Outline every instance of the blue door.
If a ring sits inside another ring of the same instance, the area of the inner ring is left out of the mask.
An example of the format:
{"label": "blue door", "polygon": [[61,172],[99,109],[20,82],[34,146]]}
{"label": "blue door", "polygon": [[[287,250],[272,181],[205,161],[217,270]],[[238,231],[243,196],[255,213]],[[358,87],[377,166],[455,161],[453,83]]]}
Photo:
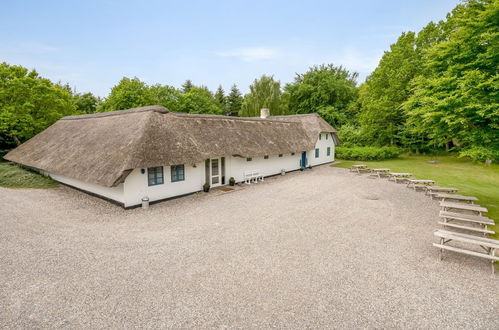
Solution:
{"label": "blue door", "polygon": [[301,167],[304,168],[306,167],[306,152],[302,152],[301,159]]}

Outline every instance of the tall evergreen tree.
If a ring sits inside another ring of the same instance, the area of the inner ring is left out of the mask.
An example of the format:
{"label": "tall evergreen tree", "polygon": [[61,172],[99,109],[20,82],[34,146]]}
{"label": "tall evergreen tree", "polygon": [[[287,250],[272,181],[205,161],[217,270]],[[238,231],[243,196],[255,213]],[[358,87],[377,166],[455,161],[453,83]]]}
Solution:
{"label": "tall evergreen tree", "polygon": [[233,116],[237,116],[241,110],[243,99],[242,95],[238,88],[236,84],[234,84],[231,88],[230,92],[226,98],[226,115]]}
{"label": "tall evergreen tree", "polygon": [[193,87],[195,87],[192,82],[192,81],[188,79],[188,80],[185,81],[182,86],[182,92],[185,93],[189,92]]}
{"label": "tall evergreen tree", "polygon": [[223,86],[219,85],[214,95],[215,101],[217,102],[220,107],[220,108],[225,110],[226,106],[226,101],[225,92],[222,87]]}

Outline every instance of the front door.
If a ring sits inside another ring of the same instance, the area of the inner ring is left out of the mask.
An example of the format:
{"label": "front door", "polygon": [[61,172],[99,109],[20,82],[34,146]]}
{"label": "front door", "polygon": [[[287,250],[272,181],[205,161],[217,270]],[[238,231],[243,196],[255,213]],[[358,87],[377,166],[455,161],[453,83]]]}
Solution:
{"label": "front door", "polygon": [[301,167],[304,168],[306,167],[306,152],[302,152],[301,159]]}
{"label": "front door", "polygon": [[217,159],[210,159],[210,183],[211,187],[215,187],[221,185],[221,165],[220,158],[215,158]]}

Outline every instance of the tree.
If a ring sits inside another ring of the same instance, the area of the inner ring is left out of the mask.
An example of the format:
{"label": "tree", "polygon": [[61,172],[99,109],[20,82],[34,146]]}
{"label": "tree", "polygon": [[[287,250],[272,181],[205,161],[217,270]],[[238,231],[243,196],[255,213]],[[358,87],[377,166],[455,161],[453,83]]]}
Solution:
{"label": "tree", "polygon": [[225,92],[220,84],[219,86],[217,89],[217,90],[214,95],[215,100],[218,104],[220,108],[225,110],[226,106],[226,101]]}
{"label": "tree", "polygon": [[411,86],[411,95],[403,105],[408,117],[408,123],[412,132],[424,136],[428,144],[433,146],[452,145],[461,147],[465,154],[473,155],[478,153],[467,150],[488,148],[493,155],[499,153],[499,96],[498,92],[499,80],[498,76],[499,58],[499,26],[496,21],[499,16],[499,8],[494,0],[470,0],[455,8],[444,26],[448,34],[443,40],[429,48],[424,55],[424,70],[426,74],[415,79]]}
{"label": "tree", "polygon": [[231,87],[231,88],[230,92],[226,99],[226,114],[230,116],[237,116],[241,110],[243,99],[241,92],[239,90],[235,84]]}
{"label": "tree", "polygon": [[188,79],[189,80],[186,80],[182,86],[182,92],[185,93],[189,92],[193,87],[195,87],[192,82],[192,81]]}
{"label": "tree", "polygon": [[74,93],[73,95],[73,99],[75,104],[76,110],[79,113],[84,113],[88,114],[96,112],[97,106],[99,105],[100,99],[92,94],[93,93]]}
{"label": "tree", "polygon": [[109,95],[99,108],[99,111],[110,111],[127,109],[156,104],[156,101],[153,94],[148,86],[137,78],[131,78],[123,77],[117,85],[112,88]]}
{"label": "tree", "polygon": [[363,134],[372,143],[382,145],[399,143],[401,134],[404,130],[405,123],[404,112],[401,106],[404,101],[408,98],[410,92],[409,83],[416,75],[420,73],[420,63],[418,54],[415,47],[415,32],[402,33],[396,43],[390,46],[390,51],[385,52],[378,66],[360,87],[359,92],[359,102],[361,106],[361,112],[359,116],[359,120]]}
{"label": "tree", "polygon": [[34,70],[30,71],[24,67],[8,64],[4,62],[0,64],[0,149],[6,149],[20,144],[46,128],[62,117],[74,114],[76,110],[71,93],[67,90],[45,78],[40,77],[38,73]]}
{"label": "tree", "polygon": [[323,116],[329,123],[336,126],[340,126],[354,119],[356,113],[351,113],[355,108],[349,105],[357,99],[357,93],[356,80],[359,74],[349,72],[341,66],[336,67],[332,64],[311,67],[305,74],[297,74],[293,83],[287,85],[285,89],[289,95],[289,108],[292,113],[306,113],[317,112]]}
{"label": "tree", "polygon": [[250,85],[250,92],[245,95],[240,113],[240,116],[251,117],[260,115],[260,109],[265,108],[269,108],[272,115],[282,115],[287,113],[287,106],[280,86],[280,82],[274,80],[272,76],[263,75],[260,79],[255,79],[252,85]]}
{"label": "tree", "polygon": [[180,95],[178,106],[178,111],[180,112],[200,114],[200,113],[211,114],[224,114],[223,110],[218,104],[211,93],[206,89],[196,87],[192,87],[188,92]]}
{"label": "tree", "polygon": [[181,92],[179,90],[172,86],[156,84],[149,88],[152,95],[154,101],[153,104],[162,105],[170,111],[179,111],[179,101],[181,96]]}

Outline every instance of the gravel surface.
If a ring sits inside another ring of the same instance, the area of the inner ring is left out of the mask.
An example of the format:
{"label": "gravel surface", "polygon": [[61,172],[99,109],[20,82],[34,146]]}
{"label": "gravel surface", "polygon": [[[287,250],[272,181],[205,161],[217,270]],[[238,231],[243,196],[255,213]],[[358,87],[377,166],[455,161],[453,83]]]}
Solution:
{"label": "gravel surface", "polygon": [[136,209],[127,211],[109,203],[67,187],[43,190],[0,189],[0,328],[207,328],[464,328],[499,328],[499,277],[491,274],[489,264],[482,259],[447,253],[443,262],[438,261],[438,250],[432,247],[433,232],[437,227],[438,204],[418,192],[408,189],[403,185],[351,173],[343,169],[324,166],[309,171],[292,173],[228,193],[202,193],[153,205],[149,210]]}

